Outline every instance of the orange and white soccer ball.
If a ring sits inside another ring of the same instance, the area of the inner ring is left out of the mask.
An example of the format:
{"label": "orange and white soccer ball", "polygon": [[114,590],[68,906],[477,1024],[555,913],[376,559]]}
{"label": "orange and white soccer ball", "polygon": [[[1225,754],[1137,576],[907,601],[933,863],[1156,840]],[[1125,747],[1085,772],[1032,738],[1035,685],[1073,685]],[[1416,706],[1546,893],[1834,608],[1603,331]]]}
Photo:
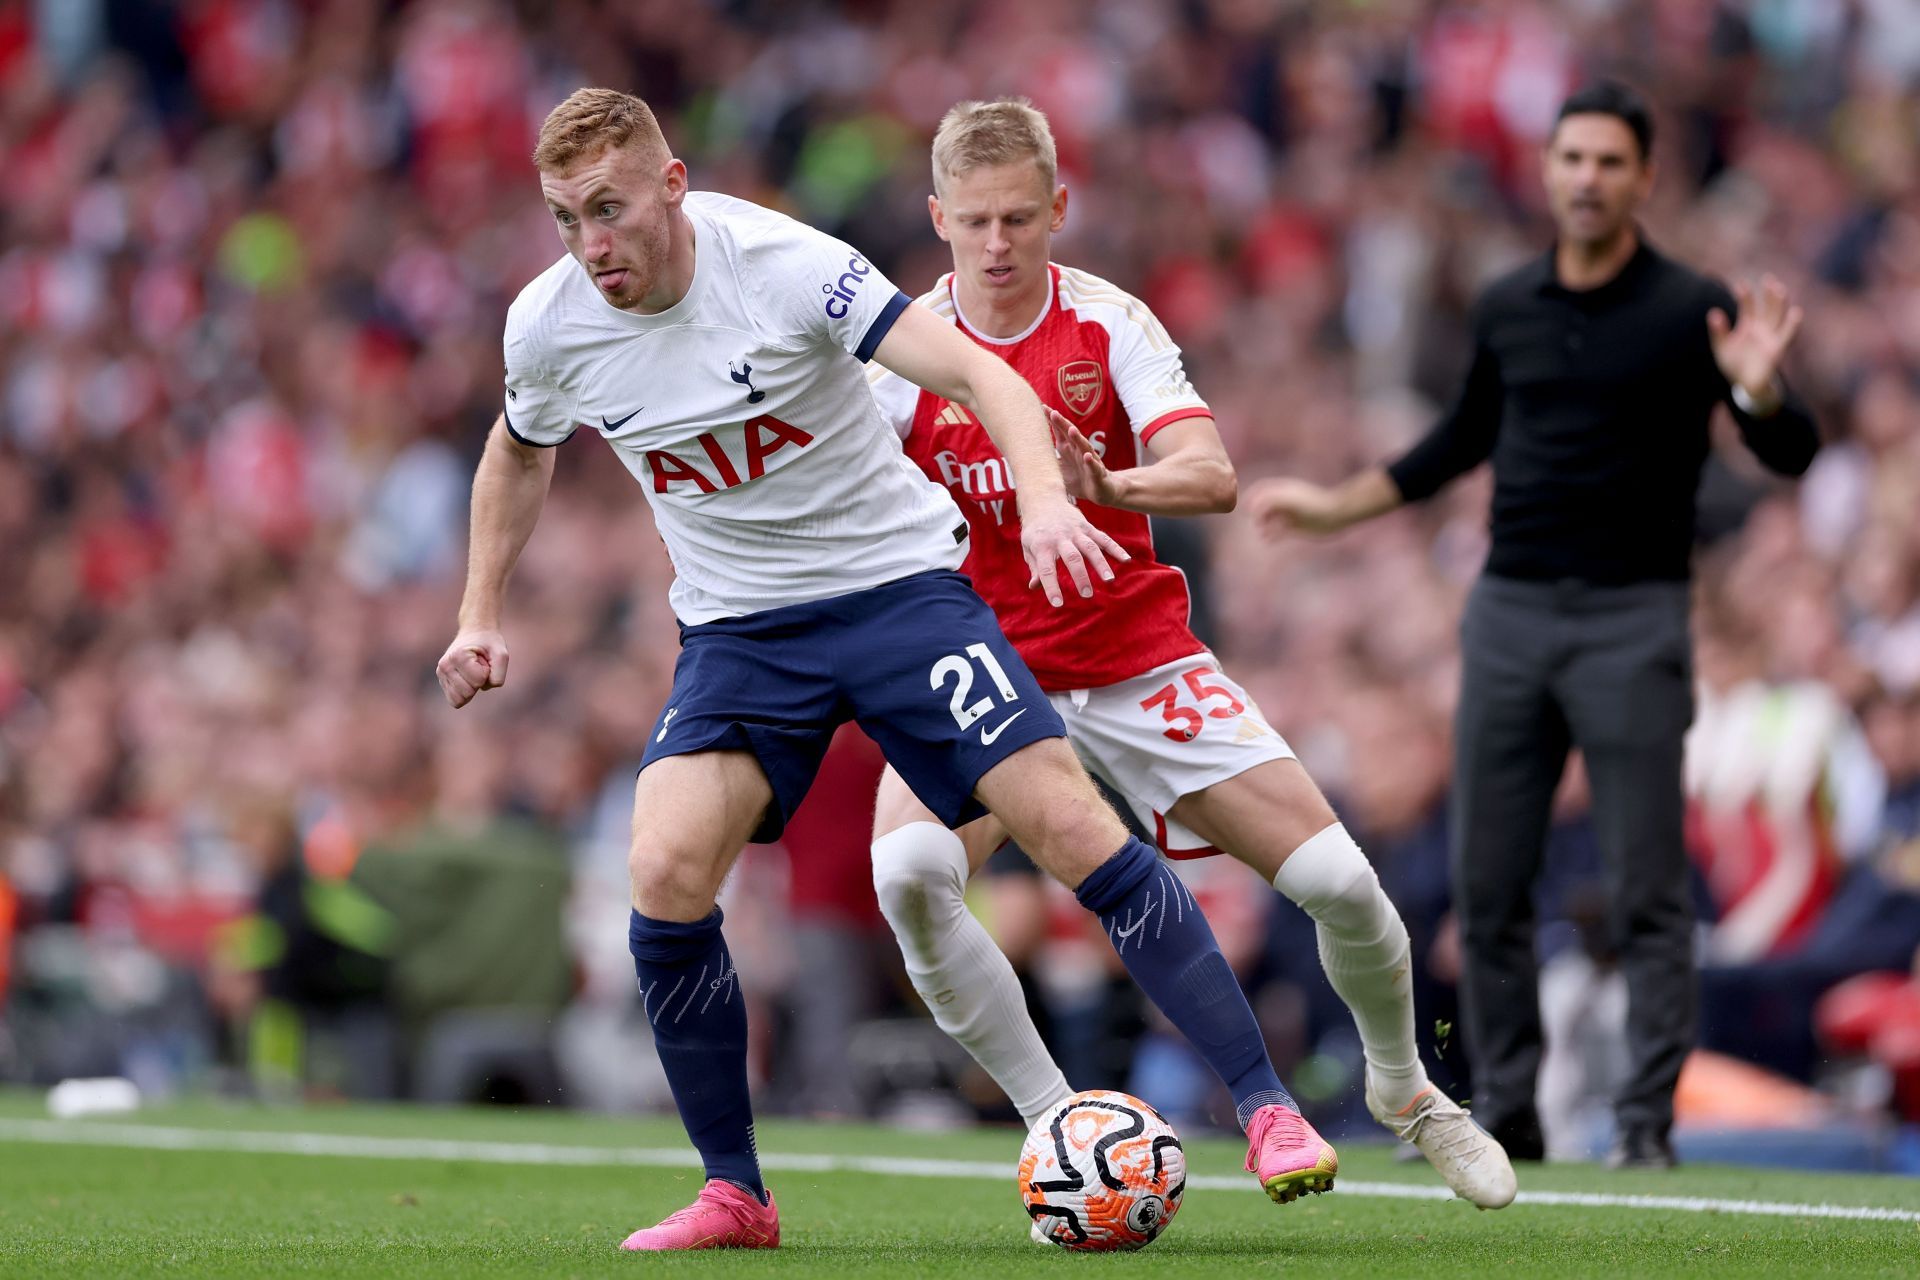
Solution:
{"label": "orange and white soccer ball", "polygon": [[1054,1109],[1034,1126],[1024,1144],[1018,1170],[1018,1189],[1033,1224],[1033,1237],[1063,1248],[1088,1251],[1135,1250],[1155,1240],[1178,1212],[1187,1182],[1183,1146],[1169,1123],[1147,1103],[1118,1091],[1083,1091]]}

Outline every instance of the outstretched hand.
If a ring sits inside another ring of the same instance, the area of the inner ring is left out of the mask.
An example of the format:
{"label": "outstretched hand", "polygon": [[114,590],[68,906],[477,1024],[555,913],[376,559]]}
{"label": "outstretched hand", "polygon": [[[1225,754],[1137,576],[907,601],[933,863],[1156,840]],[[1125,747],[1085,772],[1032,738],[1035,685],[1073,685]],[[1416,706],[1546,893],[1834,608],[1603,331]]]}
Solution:
{"label": "outstretched hand", "polygon": [[1091,441],[1063,414],[1049,406],[1045,409],[1066,490],[1074,499],[1112,505],[1117,485]]}
{"label": "outstretched hand", "polygon": [[508,667],[508,649],[503,635],[498,630],[474,630],[458,634],[436,665],[436,678],[453,708],[461,708],[482,691],[504,686]]}
{"label": "outstretched hand", "polygon": [[1245,501],[1264,536],[1271,541],[1278,541],[1292,535],[1324,536],[1345,528],[1347,523],[1337,510],[1333,493],[1323,486],[1297,478],[1274,478],[1261,481],[1249,490]]}
{"label": "outstretched hand", "polygon": [[1771,400],[1781,360],[1804,319],[1802,308],[1792,302],[1782,281],[1767,274],[1756,292],[1740,281],[1732,285],[1739,311],[1737,320],[1732,320],[1718,307],[1708,312],[1707,321],[1714,357],[1723,376],[1757,402]]}
{"label": "outstretched hand", "polygon": [[1131,556],[1116,540],[1092,524],[1064,495],[1037,500],[1032,509],[1021,509],[1021,546],[1032,575],[1028,586],[1040,585],[1051,605],[1063,605],[1058,568],[1063,565],[1082,599],[1093,595],[1089,565],[1102,581],[1112,581],[1115,576],[1108,557],[1125,563]]}

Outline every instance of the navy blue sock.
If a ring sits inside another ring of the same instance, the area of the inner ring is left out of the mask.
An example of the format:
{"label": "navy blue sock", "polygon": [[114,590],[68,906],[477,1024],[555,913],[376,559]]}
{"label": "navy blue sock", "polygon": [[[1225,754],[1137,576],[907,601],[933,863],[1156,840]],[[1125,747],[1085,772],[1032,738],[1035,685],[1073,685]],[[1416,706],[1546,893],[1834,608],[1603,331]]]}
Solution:
{"label": "navy blue sock", "polygon": [[1192,894],[1169,866],[1137,838],[1130,837],[1126,845],[1085,879],[1075,892],[1081,904],[1098,916],[1114,948],[1139,986],[1190,1042],[1231,1091],[1243,1129],[1258,1108],[1275,1103],[1297,1109],[1272,1068],[1256,1019]]}
{"label": "navy blue sock", "polygon": [[755,1141],[746,1069],[747,1013],[721,931],[722,913],[717,907],[706,919],[690,923],[663,921],[632,912],[628,936],[644,1010],[653,1029],[655,1045],[688,1135],[703,1159],[706,1176],[730,1181],[766,1201]]}

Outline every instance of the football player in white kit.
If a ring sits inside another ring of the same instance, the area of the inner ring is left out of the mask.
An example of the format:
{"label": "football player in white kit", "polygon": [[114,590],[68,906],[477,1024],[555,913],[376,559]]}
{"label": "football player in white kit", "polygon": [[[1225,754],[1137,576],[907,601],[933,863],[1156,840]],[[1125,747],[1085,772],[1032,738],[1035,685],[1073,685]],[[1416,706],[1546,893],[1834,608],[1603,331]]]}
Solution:
{"label": "football player in white kit", "polygon": [[[1050,262],[1050,238],[1068,211],[1047,119],[1024,100],[956,105],[934,137],[933,225],[953,249],[954,271],[920,301],[1034,385],[1051,412],[1069,486],[1093,522],[1130,551],[1133,563],[1112,589],[1052,611],[1032,607],[996,445],[964,409],[878,368],[868,374],[879,402],[924,473],[947,484],[972,525],[967,571],[1057,709],[1082,760],[1122,795],[1172,858],[1230,853],[1313,917],[1324,970],[1355,1018],[1366,1056],[1365,1100],[1377,1120],[1421,1149],[1457,1194],[1483,1208],[1502,1208],[1517,1193],[1512,1167],[1500,1145],[1428,1079],[1416,1053],[1408,933],[1365,857],[1288,747],[1189,628],[1185,577],[1156,560],[1147,516],[1229,511],[1235,500],[1234,473],[1207,406],[1187,380],[1177,347],[1145,305],[1100,278]],[[1065,1078],[1037,1034],[1010,965],[964,902],[964,885],[1009,834],[991,815],[957,832],[934,820],[892,769],[880,784],[873,851],[876,893],[906,957],[909,973],[936,1021],[974,1054],[1032,1124],[1071,1094]],[[1248,1168],[1279,1154],[1250,1119],[1296,1128],[1294,1167],[1316,1152],[1319,1139],[1300,1117],[1283,1110],[1240,1120],[1252,1139]],[[1288,1169],[1276,1163],[1262,1180],[1271,1194]]]}
{"label": "football player in white kit", "polygon": [[1038,398],[1014,372],[906,297],[850,246],[759,206],[689,188],[645,102],[608,89],[579,90],[545,120],[533,161],[567,255],[524,289],[507,318],[505,410],[489,436],[474,482],[468,576],[456,634],[436,672],[455,708],[507,679],[509,651],[501,630],[505,583],[547,497],[554,447],[585,423],[601,434],[640,483],[676,570],[671,599],[682,627],[673,690],[650,735],[636,788],[629,934],[640,994],[679,1112],[709,1176],[695,1202],[623,1242],[629,1250],[776,1246],[778,1213],[761,1180],[745,1074],[746,1021],[714,896],[745,841],[774,838],[805,794],[835,728],[856,719],[931,813],[954,827],[990,811],[1102,921],[1131,974],[1249,1108],[1285,1098],[1250,1011],[1193,899],[1101,799],[1067,743],[1060,717],[958,568],[968,529],[949,496],[908,461],[863,380],[868,358],[978,416],[1019,479],[1020,542],[1034,581],[1060,606],[1060,564],[1081,598],[1127,554],[1069,502]]}

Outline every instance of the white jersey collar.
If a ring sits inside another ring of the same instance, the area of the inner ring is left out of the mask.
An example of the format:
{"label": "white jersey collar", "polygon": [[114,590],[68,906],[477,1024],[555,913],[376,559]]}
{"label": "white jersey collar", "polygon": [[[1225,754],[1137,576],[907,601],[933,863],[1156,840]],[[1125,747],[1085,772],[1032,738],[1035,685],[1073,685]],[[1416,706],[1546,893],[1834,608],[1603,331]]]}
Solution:
{"label": "white jersey collar", "polygon": [[1006,338],[993,337],[982,332],[968,321],[959,302],[954,273],[949,275],[948,286],[953,303],[955,316],[960,325],[978,340],[993,345],[1013,345],[1025,340],[1038,330],[1054,309],[1057,301],[1058,284],[1053,265],[1050,261],[1047,265],[1048,285],[1044,304],[1030,325],[1020,333]]}

